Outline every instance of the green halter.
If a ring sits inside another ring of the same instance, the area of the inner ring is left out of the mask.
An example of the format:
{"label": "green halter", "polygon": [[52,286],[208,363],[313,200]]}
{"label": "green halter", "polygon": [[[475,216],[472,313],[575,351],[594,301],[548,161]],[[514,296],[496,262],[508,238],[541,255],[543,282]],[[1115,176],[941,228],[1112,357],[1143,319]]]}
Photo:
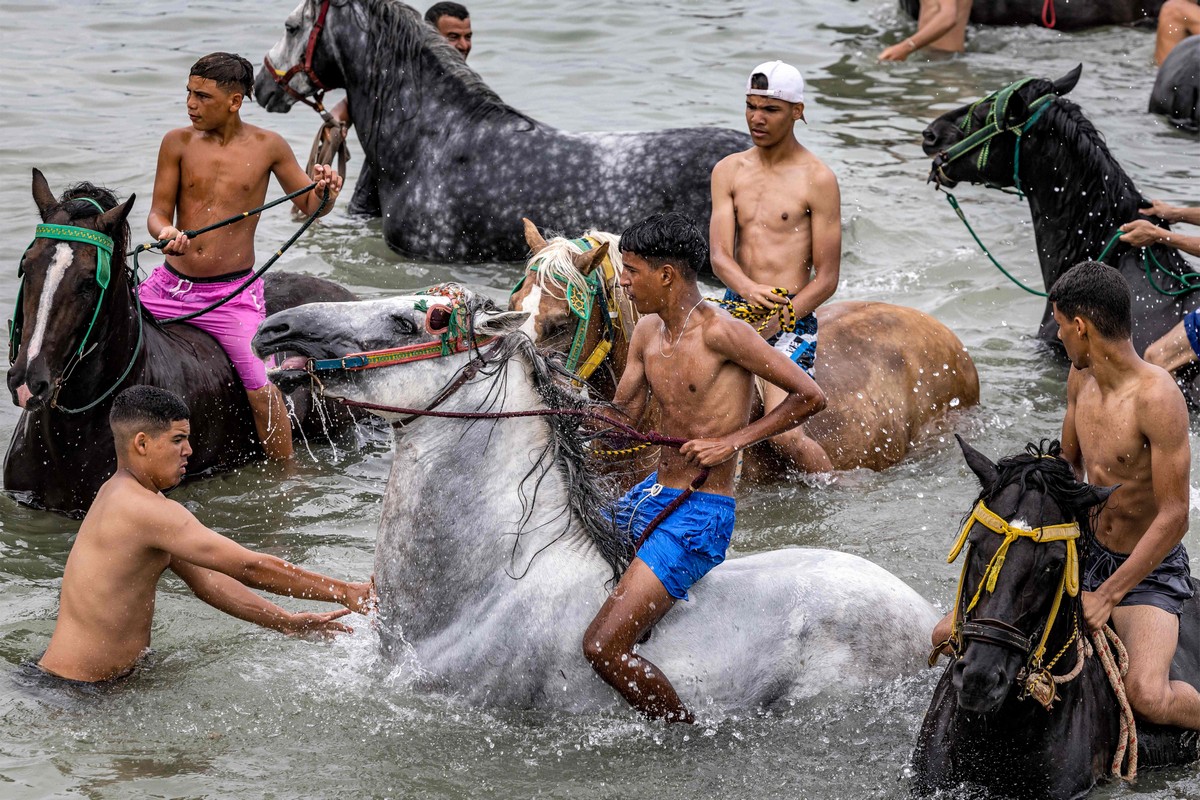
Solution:
{"label": "green halter", "polygon": [[[571,347],[568,353],[565,368],[575,373],[582,360],[594,301],[604,305],[602,318],[607,327],[606,341],[611,339],[612,325],[599,275],[601,270],[597,269],[584,276],[587,290],[582,292],[571,282],[563,278],[566,288],[566,303],[572,314],[578,319]],[[595,242],[587,237],[571,240],[583,253],[595,248]],[[510,293],[510,303],[513,295],[522,288],[528,272],[521,277]],[[541,262],[535,260],[527,270],[537,272],[543,268]],[[585,380],[598,365],[603,356],[589,369],[587,374],[579,377]],[[608,349],[605,347],[603,355],[607,355]]]}
{"label": "green halter", "polygon": [[[26,249],[26,254],[37,239],[49,239],[91,245],[97,248],[95,279],[100,288],[100,294],[87,330],[64,372],[64,380],[89,351],[87,345],[96,322],[112,277],[111,261],[115,244],[112,238],[100,232],[79,226],[55,224],[39,224],[35,229],[35,238]],[[9,363],[15,362],[19,350],[23,324],[24,254],[18,269],[19,282],[13,319],[9,320]],[[56,405],[56,401],[52,401],[53,406],[66,413],[76,413],[89,410],[110,395],[128,375],[140,350],[142,333],[141,316],[139,312],[138,317],[138,340],[133,358],[118,381],[97,399],[82,408],[71,409]],[[106,210],[93,198],[81,197],[76,199],[91,203],[101,214]]]}
{"label": "green halter", "polygon": [[[71,225],[51,224],[39,224],[35,230],[35,237],[25,252],[29,250],[37,239],[48,239],[89,244],[97,248],[97,261],[95,279],[101,290],[91,321],[76,353],[76,358],[82,356],[103,302],[104,295],[111,281],[111,261],[114,245],[113,238],[94,230]],[[23,256],[18,270],[19,282],[13,320],[9,322],[10,336],[10,363],[15,361],[20,342],[20,336],[23,320],[22,298],[24,279]],[[105,210],[92,198],[77,198],[92,203],[102,214]]]}

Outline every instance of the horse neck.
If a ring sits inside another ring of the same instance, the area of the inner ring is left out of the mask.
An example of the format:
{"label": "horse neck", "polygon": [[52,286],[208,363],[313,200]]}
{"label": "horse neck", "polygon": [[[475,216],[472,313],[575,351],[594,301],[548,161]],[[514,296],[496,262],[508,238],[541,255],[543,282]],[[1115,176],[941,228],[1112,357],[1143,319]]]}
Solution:
{"label": "horse neck", "polygon": [[[573,577],[566,564],[585,571],[599,588],[610,574],[600,557],[584,558],[569,545],[584,529],[578,514],[571,506],[568,475],[554,453],[553,432],[545,416],[482,421],[426,417],[397,430],[394,459],[381,528],[389,561],[400,571],[387,581],[401,596],[393,599],[403,607],[406,598],[420,618],[404,622],[406,634],[425,632],[456,616],[455,609],[511,588],[512,578],[521,577],[523,589],[531,583],[556,586]],[[437,410],[453,412],[541,411],[549,407],[532,382],[529,358],[519,353],[508,360],[497,374],[467,383]],[[462,592],[446,599],[435,615],[421,605],[420,587],[449,573]],[[545,451],[545,475],[533,462]]]}
{"label": "horse neck", "polygon": [[1108,149],[1100,135],[1074,104],[1062,99],[1052,101],[1041,121],[1020,137],[1021,180],[1029,201],[1045,286],[1050,287],[1060,274],[1080,261],[1097,258],[1120,225],[1136,218],[1142,196]]}
{"label": "horse neck", "polygon": [[[405,26],[410,22],[393,17],[403,11],[378,0],[362,0],[358,3],[330,9],[330,20],[340,23],[327,25],[326,32],[334,42],[333,49],[344,80],[354,124],[367,159],[378,165],[398,165],[429,158],[430,149],[466,130],[520,120],[527,124],[532,121],[488,94],[487,89],[463,80],[457,64],[446,61],[458,56],[423,46],[420,38],[427,24],[414,17],[419,30],[404,47],[378,48],[373,41],[394,25]],[[355,9],[360,9],[365,20],[361,25],[354,19]]]}

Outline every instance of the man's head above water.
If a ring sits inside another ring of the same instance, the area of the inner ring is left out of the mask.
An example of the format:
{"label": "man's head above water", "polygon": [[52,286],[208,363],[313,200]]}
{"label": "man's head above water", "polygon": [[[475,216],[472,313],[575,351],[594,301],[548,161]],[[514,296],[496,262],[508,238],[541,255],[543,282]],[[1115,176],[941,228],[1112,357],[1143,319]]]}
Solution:
{"label": "man's head above water", "polygon": [[456,2],[437,2],[425,12],[425,21],[438,30],[442,35],[462,56],[466,61],[472,46],[472,33],[469,13],[466,7]]}

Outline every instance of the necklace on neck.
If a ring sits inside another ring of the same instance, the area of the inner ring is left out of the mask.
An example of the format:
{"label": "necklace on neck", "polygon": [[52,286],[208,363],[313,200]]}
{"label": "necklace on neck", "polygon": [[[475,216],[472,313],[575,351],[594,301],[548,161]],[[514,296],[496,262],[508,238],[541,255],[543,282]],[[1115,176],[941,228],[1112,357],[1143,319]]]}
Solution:
{"label": "necklace on neck", "polygon": [[[704,302],[704,298],[702,298],[691,308],[686,316],[679,335],[671,345],[671,351],[669,354],[663,350],[661,340],[660,343],[660,354],[665,358],[672,358],[676,349],[684,334],[692,313],[698,306]],[[669,341],[669,332],[665,323],[660,317],[661,333],[662,339]]]}

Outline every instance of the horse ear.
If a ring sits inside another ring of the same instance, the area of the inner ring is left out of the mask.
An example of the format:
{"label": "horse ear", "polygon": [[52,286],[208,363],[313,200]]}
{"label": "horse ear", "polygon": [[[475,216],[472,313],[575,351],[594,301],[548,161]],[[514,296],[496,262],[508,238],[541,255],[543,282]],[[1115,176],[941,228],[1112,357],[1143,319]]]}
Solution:
{"label": "horse ear", "polygon": [[609,246],[608,242],[603,242],[596,248],[576,254],[571,255],[574,264],[581,274],[587,276],[597,267],[602,264],[605,256],[607,255]]}
{"label": "horse ear", "polygon": [[49,210],[57,205],[57,201],[43,173],[37,168],[32,169],[32,191],[33,197],[43,221],[47,219]]}
{"label": "horse ear", "polygon": [[476,319],[475,329],[477,333],[496,336],[502,336],[518,330],[531,314],[524,312],[485,312],[479,313]]}
{"label": "horse ear", "polygon": [[965,442],[961,436],[955,433],[955,437],[958,442],[968,465],[978,478],[984,490],[990,490],[995,484],[999,477],[996,465],[984,455]]}
{"label": "horse ear", "polygon": [[110,232],[114,230],[123,223],[130,211],[136,199],[136,194],[131,194],[126,201],[103,213],[97,219],[97,227],[104,232]]}
{"label": "horse ear", "polygon": [[1117,484],[1106,487],[1096,486],[1088,484],[1083,507],[1088,508],[1105,503],[1114,491],[1120,488],[1121,484]]}
{"label": "horse ear", "polygon": [[522,218],[524,229],[524,234],[526,242],[532,253],[538,253],[547,246],[547,242],[538,230],[535,224],[527,218]]}
{"label": "horse ear", "polygon": [[1080,78],[1082,69],[1082,64],[1080,64],[1074,69],[1052,82],[1054,94],[1061,96],[1070,92],[1077,84]]}

